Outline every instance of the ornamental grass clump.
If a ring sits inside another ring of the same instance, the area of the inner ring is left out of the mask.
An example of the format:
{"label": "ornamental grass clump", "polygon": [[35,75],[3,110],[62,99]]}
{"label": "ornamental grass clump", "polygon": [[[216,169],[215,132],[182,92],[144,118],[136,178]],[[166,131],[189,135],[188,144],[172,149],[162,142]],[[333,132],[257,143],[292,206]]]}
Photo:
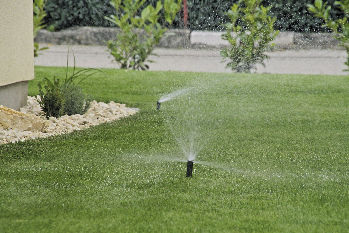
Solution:
{"label": "ornamental grass clump", "polygon": [[256,64],[260,63],[260,64],[264,65],[264,60],[269,58],[265,53],[266,51],[271,49],[274,45],[270,43],[274,40],[278,33],[273,27],[276,19],[268,15],[271,7],[265,7],[261,4],[262,0],[240,0],[233,5],[227,14],[230,20],[225,26],[226,32],[222,35],[222,39],[229,41],[230,46],[221,50],[221,54],[224,60],[228,62],[226,66],[237,72],[251,72],[251,70],[256,68]]}
{"label": "ornamental grass clump", "polygon": [[152,54],[154,48],[160,41],[167,29],[166,26],[160,25],[160,19],[163,15],[167,24],[171,25],[176,15],[180,9],[181,4],[181,0],[163,0],[165,1],[158,0],[155,7],[150,4],[145,6],[146,0],[112,0],[111,4],[116,10],[116,14],[105,18],[117,26],[120,30],[115,39],[107,42],[107,46],[111,54],[122,69],[145,70],[149,69],[149,65],[145,62],[153,62],[147,58]]}

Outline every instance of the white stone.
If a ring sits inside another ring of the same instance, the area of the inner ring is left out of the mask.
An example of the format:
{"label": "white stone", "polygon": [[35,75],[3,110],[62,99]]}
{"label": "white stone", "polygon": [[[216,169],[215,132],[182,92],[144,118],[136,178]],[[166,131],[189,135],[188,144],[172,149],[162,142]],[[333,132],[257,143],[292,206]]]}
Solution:
{"label": "white stone", "polygon": [[61,134],[70,133],[76,130],[81,130],[103,123],[108,122],[132,115],[138,112],[137,110],[128,108],[123,104],[116,103],[112,101],[108,104],[101,102],[92,101],[88,110],[83,116],[78,114],[70,116],[65,115],[59,118],[51,117],[46,119],[37,100],[40,97],[28,97],[27,105],[20,109],[20,113],[10,109],[4,109],[8,112],[21,117],[25,121],[29,121],[25,118],[30,118],[30,122],[36,126],[36,122],[32,122],[33,119],[39,122],[45,126],[38,130],[34,127],[20,127],[16,128],[6,127],[0,127],[0,144],[13,143],[20,141],[24,141],[29,139],[42,138]]}

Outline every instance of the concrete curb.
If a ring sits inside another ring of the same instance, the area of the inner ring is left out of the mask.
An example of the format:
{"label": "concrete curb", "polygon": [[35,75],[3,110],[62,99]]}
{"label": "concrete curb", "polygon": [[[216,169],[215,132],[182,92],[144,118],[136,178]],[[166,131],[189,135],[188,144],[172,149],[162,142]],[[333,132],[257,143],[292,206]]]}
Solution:
{"label": "concrete curb", "polygon": [[[74,45],[105,45],[106,41],[114,39],[120,30],[115,28],[97,27],[75,27],[57,32],[50,32],[46,30],[40,30],[35,40],[35,41],[39,43],[63,45],[65,44]],[[163,48],[221,48],[229,45],[227,41],[220,39],[223,32],[201,31],[192,31],[181,29],[174,29],[166,32],[158,47]],[[304,49],[311,48],[322,48],[320,49],[338,47],[338,41],[334,39],[330,33],[306,33],[284,32],[280,32],[274,41],[275,47],[281,49],[291,49],[300,48]]]}

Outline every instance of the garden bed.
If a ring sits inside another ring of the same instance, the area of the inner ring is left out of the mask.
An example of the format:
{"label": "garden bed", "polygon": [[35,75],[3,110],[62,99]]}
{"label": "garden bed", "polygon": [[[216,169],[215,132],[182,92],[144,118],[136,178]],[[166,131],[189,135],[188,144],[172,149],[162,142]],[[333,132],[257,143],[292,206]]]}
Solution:
{"label": "garden bed", "polygon": [[135,114],[139,110],[132,108],[128,108],[123,104],[116,103],[112,101],[107,104],[102,102],[92,101],[87,112],[83,115],[77,114],[69,116],[65,115],[59,118],[51,117],[48,120],[44,115],[37,100],[38,97],[30,97],[29,95],[27,105],[20,109],[20,112],[15,111],[4,107],[0,107],[0,114],[2,114],[2,118],[0,120],[0,144],[8,143],[12,143],[20,141],[24,141],[30,139],[41,138],[68,133],[78,130],[81,130],[104,123],[112,121]]}

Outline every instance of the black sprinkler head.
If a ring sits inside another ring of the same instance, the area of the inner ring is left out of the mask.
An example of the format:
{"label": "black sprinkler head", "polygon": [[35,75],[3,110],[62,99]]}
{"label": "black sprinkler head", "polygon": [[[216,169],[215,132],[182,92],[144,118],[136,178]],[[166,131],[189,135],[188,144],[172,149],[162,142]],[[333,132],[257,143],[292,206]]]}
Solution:
{"label": "black sprinkler head", "polygon": [[157,103],[157,108],[155,109],[160,110],[161,104],[158,100]]}
{"label": "black sprinkler head", "polygon": [[193,167],[193,161],[188,161],[187,164],[187,170],[186,177],[192,177]]}

